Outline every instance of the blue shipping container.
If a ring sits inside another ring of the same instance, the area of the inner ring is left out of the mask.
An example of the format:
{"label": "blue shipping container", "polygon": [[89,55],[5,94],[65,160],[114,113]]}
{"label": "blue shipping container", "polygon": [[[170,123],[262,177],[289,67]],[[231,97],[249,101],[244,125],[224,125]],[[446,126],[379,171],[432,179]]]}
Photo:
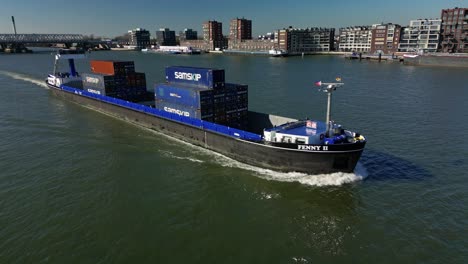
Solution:
{"label": "blue shipping container", "polygon": [[226,90],[229,91],[234,90],[232,91],[243,92],[247,92],[248,90],[248,85],[243,84],[225,83]]}
{"label": "blue shipping container", "polygon": [[211,88],[216,89],[224,88],[225,80],[225,73],[223,69],[200,68],[196,67],[171,66],[166,68],[166,78],[167,82],[177,84],[182,84],[194,86],[199,87]]}
{"label": "blue shipping container", "polygon": [[87,73],[83,73],[82,76],[82,81],[83,87],[94,88],[104,90],[108,93],[116,89],[124,88],[128,87],[127,81],[124,77],[111,75],[95,74]]}
{"label": "blue shipping container", "polygon": [[205,88],[192,87],[182,86],[180,85],[176,86],[169,84],[157,84],[155,88],[155,100],[161,100],[172,103],[175,103],[195,108],[200,108],[209,105],[213,105],[213,90]]}
{"label": "blue shipping container", "polygon": [[193,108],[188,106],[169,102],[163,101],[156,101],[155,106],[158,109],[167,112],[176,114],[181,116],[188,117],[205,120],[213,117],[213,114],[208,114],[202,115],[201,111],[198,109]]}

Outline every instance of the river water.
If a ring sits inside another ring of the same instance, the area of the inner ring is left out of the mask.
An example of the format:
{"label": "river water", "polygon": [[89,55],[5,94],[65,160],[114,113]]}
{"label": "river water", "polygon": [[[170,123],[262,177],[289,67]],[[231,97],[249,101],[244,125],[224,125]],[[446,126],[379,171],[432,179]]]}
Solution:
{"label": "river water", "polygon": [[[41,81],[53,67],[53,56],[48,53],[0,55],[0,263],[330,263],[468,263],[468,110],[468,70],[459,68],[417,67],[385,62],[347,61],[341,57],[315,56],[280,58],[212,55],[195,56],[146,54],[135,52],[93,52],[89,59],[135,60],[137,71],[146,72],[149,90],[164,79],[164,66],[181,65],[225,68],[227,81],[249,84],[249,109],[291,117],[325,119],[326,94],[317,91],[314,81],[329,81],[341,76],[345,85],[334,94],[333,120],[366,136],[368,143],[355,173],[338,173],[327,175],[308,175],[297,173],[280,173],[246,165],[217,154],[124,122],[53,96]],[[79,71],[89,71],[87,60],[78,64]]]}

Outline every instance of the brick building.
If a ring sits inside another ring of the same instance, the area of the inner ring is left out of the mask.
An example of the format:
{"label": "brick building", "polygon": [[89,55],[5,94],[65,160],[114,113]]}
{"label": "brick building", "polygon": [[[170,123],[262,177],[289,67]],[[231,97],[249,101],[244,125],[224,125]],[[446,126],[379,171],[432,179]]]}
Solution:
{"label": "brick building", "polygon": [[252,21],[244,18],[241,19],[237,18],[230,21],[229,36],[230,41],[236,41],[251,40],[252,38]]}
{"label": "brick building", "polygon": [[203,23],[203,35],[204,41],[209,43],[207,44],[210,50],[214,50],[218,48],[221,49],[226,49],[227,47],[227,41],[224,37],[222,31],[222,24],[221,22],[213,21],[208,21]]}
{"label": "brick building", "polygon": [[457,52],[468,53],[468,8],[456,8],[452,9],[443,9],[441,12],[441,20],[442,20],[440,41],[441,39],[439,50],[445,52]]}
{"label": "brick building", "polygon": [[388,54],[392,54],[398,51],[398,46],[400,38],[401,30],[401,26],[394,24],[388,23],[386,24],[378,24],[372,25],[371,44],[370,53],[373,54],[377,53]]}

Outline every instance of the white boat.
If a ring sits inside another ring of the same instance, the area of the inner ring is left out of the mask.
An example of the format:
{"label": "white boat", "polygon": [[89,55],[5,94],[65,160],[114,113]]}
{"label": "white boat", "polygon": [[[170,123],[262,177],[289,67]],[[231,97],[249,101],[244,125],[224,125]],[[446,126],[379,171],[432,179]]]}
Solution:
{"label": "white boat", "polygon": [[272,50],[269,50],[268,54],[274,57],[278,57],[287,56],[287,51],[274,49],[270,49]]}

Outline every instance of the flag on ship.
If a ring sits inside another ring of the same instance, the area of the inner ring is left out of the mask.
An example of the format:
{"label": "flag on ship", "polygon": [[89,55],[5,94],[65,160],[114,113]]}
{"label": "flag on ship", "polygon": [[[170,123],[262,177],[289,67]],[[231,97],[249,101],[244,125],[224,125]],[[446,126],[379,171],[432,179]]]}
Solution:
{"label": "flag on ship", "polygon": [[341,82],[341,77],[336,77],[336,81],[338,82]]}
{"label": "flag on ship", "polygon": [[307,120],[306,122],[306,126],[307,128],[311,128],[316,129],[317,127],[317,123],[315,121]]}
{"label": "flag on ship", "polygon": [[321,86],[322,84],[322,82],[320,81],[318,81],[316,82],[315,83],[316,86]]}

